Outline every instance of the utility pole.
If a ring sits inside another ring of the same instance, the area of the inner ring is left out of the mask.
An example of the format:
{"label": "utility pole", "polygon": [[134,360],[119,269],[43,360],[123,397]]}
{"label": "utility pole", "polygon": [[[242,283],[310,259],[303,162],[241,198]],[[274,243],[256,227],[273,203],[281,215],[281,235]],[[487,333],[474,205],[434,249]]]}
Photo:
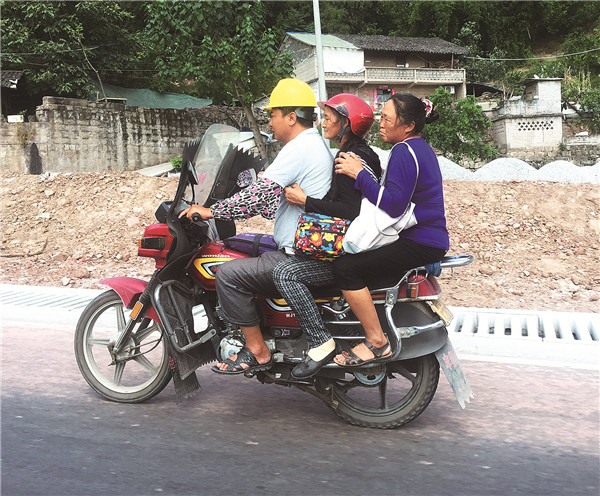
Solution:
{"label": "utility pole", "polygon": [[[326,90],[324,69],[322,48],[321,31],[319,4],[319,0],[313,0],[313,9],[316,43],[317,64],[318,76],[318,100],[323,101],[327,100],[327,94]],[[322,112],[319,108],[319,116],[322,117]]]}

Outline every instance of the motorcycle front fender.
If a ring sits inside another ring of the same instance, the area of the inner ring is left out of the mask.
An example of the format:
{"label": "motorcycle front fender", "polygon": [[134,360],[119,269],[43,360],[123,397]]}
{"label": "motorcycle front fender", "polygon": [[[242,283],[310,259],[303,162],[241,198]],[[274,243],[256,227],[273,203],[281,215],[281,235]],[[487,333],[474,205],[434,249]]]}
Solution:
{"label": "motorcycle front fender", "polygon": [[[129,277],[118,277],[100,280],[100,283],[108,286],[116,292],[122,300],[126,308],[131,309],[139,299],[148,284],[146,281],[140,279]],[[160,320],[154,308],[150,307],[145,315],[155,321],[160,323]]]}

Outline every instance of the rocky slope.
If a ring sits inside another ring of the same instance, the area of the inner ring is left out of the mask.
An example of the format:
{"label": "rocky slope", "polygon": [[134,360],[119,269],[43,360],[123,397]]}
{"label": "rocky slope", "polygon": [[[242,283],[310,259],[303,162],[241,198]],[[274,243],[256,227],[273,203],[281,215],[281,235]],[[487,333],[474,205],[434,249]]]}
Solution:
{"label": "rocky slope", "polygon": [[[446,304],[461,306],[590,312],[600,312],[600,190],[597,185],[556,183],[531,181],[487,182],[446,180],[445,185],[447,217],[451,240],[451,254],[470,253],[476,258],[470,266],[443,273],[440,279]],[[10,173],[0,174],[1,213],[0,262],[0,283],[99,288],[99,279],[115,276],[149,277],[153,270],[153,261],[137,257],[137,241],[146,226],[154,222],[154,212],[161,201],[172,198],[176,187],[177,178],[149,178],[134,172],[61,174],[49,177]],[[238,224],[238,231],[269,232],[272,224],[260,217]]]}

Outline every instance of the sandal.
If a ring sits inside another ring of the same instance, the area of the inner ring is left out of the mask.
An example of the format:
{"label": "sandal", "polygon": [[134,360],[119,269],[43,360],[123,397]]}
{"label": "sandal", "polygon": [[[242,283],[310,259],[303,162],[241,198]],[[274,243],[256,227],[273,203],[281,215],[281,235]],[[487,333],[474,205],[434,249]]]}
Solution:
{"label": "sandal", "polygon": [[[391,357],[392,353],[390,344],[388,340],[382,347],[376,347],[367,340],[365,338],[364,344],[373,354],[375,356],[371,359],[363,359],[357,355],[351,350],[345,351],[335,357],[334,361],[339,365],[347,367],[355,367],[382,362]],[[337,359],[340,355],[344,359],[344,363],[340,363]]]}
{"label": "sandal", "polygon": [[[227,358],[221,362],[227,364],[227,368],[223,370],[215,366],[210,367],[212,371],[219,374],[232,375],[240,374],[250,372],[264,371],[272,367],[273,362],[272,357],[266,364],[260,364],[253,353],[248,348],[244,347],[237,353],[237,358],[234,360]],[[246,368],[242,367],[242,363],[249,366]]]}

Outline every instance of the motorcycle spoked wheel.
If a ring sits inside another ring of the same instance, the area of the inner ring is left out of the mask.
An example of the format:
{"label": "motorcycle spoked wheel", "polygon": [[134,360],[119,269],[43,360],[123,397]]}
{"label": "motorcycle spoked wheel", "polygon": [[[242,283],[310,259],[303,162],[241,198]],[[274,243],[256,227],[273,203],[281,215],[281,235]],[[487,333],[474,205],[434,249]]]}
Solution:
{"label": "motorcycle spoked wheel", "polygon": [[390,362],[370,373],[364,373],[361,381],[355,377],[349,381],[338,381],[331,383],[333,399],[338,402],[337,407],[328,405],[333,412],[351,424],[374,428],[395,428],[410,422],[423,412],[431,402],[435,394],[439,380],[439,364],[434,354],[407,360]]}
{"label": "motorcycle spoked wheel", "polygon": [[92,388],[106,399],[122,403],[135,403],[147,400],[161,392],[171,379],[167,349],[164,343],[159,325],[154,320],[144,329],[135,329],[131,339],[121,354],[123,360],[114,365],[109,365],[112,360],[108,348],[109,342],[116,340],[125,327],[130,311],[126,309],[119,295],[115,291],[111,290],[100,295],[90,302],[79,319],[74,336],[74,346],[77,363],[83,377]]}

